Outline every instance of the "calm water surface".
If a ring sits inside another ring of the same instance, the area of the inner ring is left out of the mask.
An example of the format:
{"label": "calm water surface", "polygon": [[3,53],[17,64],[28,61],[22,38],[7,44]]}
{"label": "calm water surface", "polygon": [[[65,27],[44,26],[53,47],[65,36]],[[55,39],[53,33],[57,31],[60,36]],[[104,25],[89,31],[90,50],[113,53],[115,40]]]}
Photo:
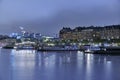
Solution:
{"label": "calm water surface", "polygon": [[10,50],[0,49],[0,80],[120,80],[120,56],[116,56],[100,55],[86,54],[79,52],[38,52],[30,50]]}

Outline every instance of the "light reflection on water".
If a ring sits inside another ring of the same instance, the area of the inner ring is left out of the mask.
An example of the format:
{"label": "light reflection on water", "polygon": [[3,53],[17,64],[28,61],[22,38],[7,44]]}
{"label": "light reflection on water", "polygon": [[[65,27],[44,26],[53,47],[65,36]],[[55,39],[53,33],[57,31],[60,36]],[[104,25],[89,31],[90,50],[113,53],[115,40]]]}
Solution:
{"label": "light reflection on water", "polygon": [[0,80],[115,80],[119,80],[120,78],[118,74],[120,73],[120,56],[115,56],[99,55],[89,54],[85,54],[81,52],[38,52],[34,50],[10,50],[0,49]]}

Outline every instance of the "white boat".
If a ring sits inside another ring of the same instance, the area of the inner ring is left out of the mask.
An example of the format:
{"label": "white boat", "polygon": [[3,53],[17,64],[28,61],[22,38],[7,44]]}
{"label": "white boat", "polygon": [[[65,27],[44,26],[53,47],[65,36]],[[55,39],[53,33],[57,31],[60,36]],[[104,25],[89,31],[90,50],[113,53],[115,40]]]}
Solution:
{"label": "white boat", "polygon": [[93,51],[89,49],[88,49],[83,52],[85,53],[92,53]]}
{"label": "white boat", "polygon": [[87,53],[94,53],[92,52],[100,50],[100,47],[99,46],[95,47],[97,46],[88,46],[85,50],[84,52]]}

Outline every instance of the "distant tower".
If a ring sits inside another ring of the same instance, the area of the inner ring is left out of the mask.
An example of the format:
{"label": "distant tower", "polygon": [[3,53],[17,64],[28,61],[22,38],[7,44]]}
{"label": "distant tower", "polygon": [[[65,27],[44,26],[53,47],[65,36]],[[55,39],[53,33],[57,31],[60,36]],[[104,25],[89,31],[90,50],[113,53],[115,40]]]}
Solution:
{"label": "distant tower", "polygon": [[23,36],[24,36],[24,35],[26,32],[23,27],[19,26],[21,27],[19,27]]}

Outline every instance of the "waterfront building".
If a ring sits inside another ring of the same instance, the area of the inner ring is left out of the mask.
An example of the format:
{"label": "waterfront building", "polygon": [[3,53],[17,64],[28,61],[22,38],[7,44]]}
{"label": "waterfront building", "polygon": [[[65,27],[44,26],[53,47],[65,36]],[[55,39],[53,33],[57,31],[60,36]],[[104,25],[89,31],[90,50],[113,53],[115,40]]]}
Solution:
{"label": "waterfront building", "polygon": [[91,41],[104,39],[105,40],[118,39],[119,41],[120,37],[120,25],[113,25],[111,26],[97,27],[92,26],[88,27],[77,27],[74,29],[69,28],[65,28],[61,29],[59,33],[59,37],[64,40],[74,40],[83,41],[84,40]]}

